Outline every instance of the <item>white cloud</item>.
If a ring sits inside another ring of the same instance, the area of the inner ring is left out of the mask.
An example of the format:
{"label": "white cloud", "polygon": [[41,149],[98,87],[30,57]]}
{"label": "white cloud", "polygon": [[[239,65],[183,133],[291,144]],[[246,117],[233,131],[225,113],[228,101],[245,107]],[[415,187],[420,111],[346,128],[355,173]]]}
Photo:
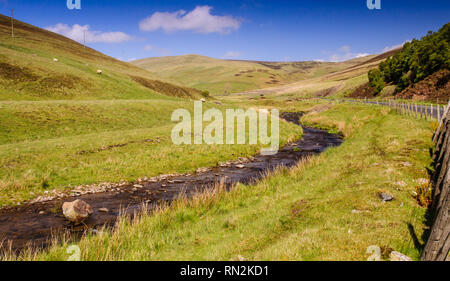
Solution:
{"label": "white cloud", "polygon": [[396,49],[400,49],[398,48],[404,47],[402,46],[408,42],[411,42],[411,40],[408,40],[406,41],[401,44],[390,46],[388,46],[382,49],[382,53],[383,53]]}
{"label": "white cloud", "polygon": [[339,48],[339,52],[331,55],[329,59],[329,61],[334,62],[340,62],[353,59],[356,58],[364,57],[369,55],[371,54],[365,53],[353,53],[351,49],[351,47],[346,45]]}
{"label": "white cloud", "polygon": [[137,58],[130,58],[116,57],[116,59],[124,62],[129,62],[137,60]]}
{"label": "white cloud", "polygon": [[153,45],[149,45],[149,44],[144,47],[144,50],[150,52],[154,52],[161,56],[168,56],[170,53],[167,49],[158,47]]}
{"label": "white cloud", "polygon": [[131,40],[132,37],[122,32],[105,32],[90,30],[90,25],[83,25],[75,24],[71,27],[66,24],[59,23],[55,25],[47,27],[45,29],[62,35],[79,42],[84,42],[84,33],[86,30],[86,43],[119,43]]}
{"label": "white cloud", "polygon": [[231,16],[217,16],[211,14],[212,6],[197,6],[195,9],[187,13],[186,11],[180,10],[172,13],[168,12],[155,12],[154,14],[140,22],[139,26],[141,31],[155,31],[161,29],[167,32],[172,32],[182,30],[189,30],[201,33],[227,33],[239,29],[241,22]]}
{"label": "white cloud", "polygon": [[241,57],[241,53],[239,52],[232,51],[228,51],[228,52],[223,55],[225,56],[222,56],[222,58],[227,59],[235,59]]}
{"label": "white cloud", "polygon": [[355,58],[359,58],[368,56],[371,54],[367,53],[359,53],[355,55]]}

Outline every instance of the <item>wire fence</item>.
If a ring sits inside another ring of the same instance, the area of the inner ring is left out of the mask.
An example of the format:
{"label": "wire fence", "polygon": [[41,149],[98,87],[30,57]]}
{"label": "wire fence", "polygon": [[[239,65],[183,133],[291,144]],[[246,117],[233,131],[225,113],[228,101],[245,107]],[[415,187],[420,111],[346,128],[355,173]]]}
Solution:
{"label": "wire fence", "polygon": [[339,100],[339,102],[346,102],[363,103],[371,105],[386,106],[394,109],[398,113],[405,114],[414,117],[427,120],[433,121],[440,121],[445,115],[446,111],[450,105],[450,103],[446,106],[435,104],[426,105],[413,102],[401,102],[394,100],[372,100],[364,99],[360,100],[350,99],[346,99],[342,100]]}

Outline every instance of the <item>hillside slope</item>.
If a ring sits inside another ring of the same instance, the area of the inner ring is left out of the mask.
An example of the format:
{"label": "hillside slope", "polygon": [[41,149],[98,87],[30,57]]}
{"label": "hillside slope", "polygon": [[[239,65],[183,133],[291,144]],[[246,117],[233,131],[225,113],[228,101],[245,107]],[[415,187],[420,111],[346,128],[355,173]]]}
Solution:
{"label": "hillside slope", "polygon": [[[367,72],[378,67],[380,63],[397,52],[399,50],[394,50],[378,55],[372,55],[339,63],[335,63],[335,67],[341,69],[333,72],[320,75],[304,75],[304,77],[312,76],[312,78],[304,78],[298,81],[278,86],[274,86],[261,89],[246,91],[238,93],[234,93],[223,98],[229,100],[239,100],[243,98],[265,100],[270,97],[280,99],[290,99],[310,97],[328,97],[332,96],[339,97],[345,96],[352,92],[361,85],[367,84],[368,81]],[[275,65],[276,63],[271,63]]]}
{"label": "hillside slope", "polygon": [[[14,22],[14,38],[11,37],[11,19],[0,14],[0,100],[77,99],[107,99],[112,98],[119,99],[166,98],[161,94],[183,97],[199,97],[201,93],[197,90],[176,86],[176,91],[166,91],[167,85],[153,82],[157,78],[147,71],[105,55],[65,37],[16,20]],[[102,75],[97,74],[97,70],[102,70]],[[156,87],[163,85],[163,89]]]}
{"label": "hillside slope", "polygon": [[313,61],[305,62],[274,62],[231,60],[223,60],[197,55],[186,55],[182,56],[160,57],[137,60],[130,63],[147,70],[159,77],[187,86],[210,91],[212,95],[218,95],[241,92],[264,88],[275,87],[299,81],[318,77],[346,69],[355,66],[373,58],[373,56],[364,57],[340,63],[320,62]]}

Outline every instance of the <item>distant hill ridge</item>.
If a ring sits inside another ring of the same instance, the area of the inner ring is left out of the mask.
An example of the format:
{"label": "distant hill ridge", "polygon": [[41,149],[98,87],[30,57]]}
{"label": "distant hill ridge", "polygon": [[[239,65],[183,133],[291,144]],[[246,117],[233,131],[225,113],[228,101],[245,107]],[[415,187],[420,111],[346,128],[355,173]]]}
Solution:
{"label": "distant hill ridge", "polygon": [[142,59],[130,62],[133,64],[149,71],[161,78],[169,81],[203,90],[207,90],[213,94],[219,95],[230,93],[235,93],[264,88],[275,87],[299,81],[322,76],[365,64],[368,60],[372,60],[377,56],[373,55],[338,63],[328,62],[309,61],[301,62],[271,62],[233,59],[233,60],[220,59],[191,54],[190,55],[159,57]]}

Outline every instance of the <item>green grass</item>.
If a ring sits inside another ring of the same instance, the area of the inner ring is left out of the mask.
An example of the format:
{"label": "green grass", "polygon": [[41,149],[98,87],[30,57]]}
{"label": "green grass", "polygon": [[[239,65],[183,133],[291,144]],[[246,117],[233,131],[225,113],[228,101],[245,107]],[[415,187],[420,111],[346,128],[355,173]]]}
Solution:
{"label": "green grass", "polygon": [[[0,102],[0,130],[4,133],[0,139],[0,182],[0,205],[9,205],[33,198],[47,190],[55,189],[63,190],[70,185],[75,185],[105,182],[131,181],[145,176],[150,177],[162,174],[191,172],[200,167],[216,166],[219,162],[257,154],[262,145],[193,145],[175,146],[171,139],[171,131],[175,124],[171,120],[171,114],[175,109],[184,108],[193,111],[193,102],[150,100],[101,100],[99,101],[78,101]],[[282,144],[301,137],[301,129],[294,125],[280,122]],[[207,103],[203,109],[215,107],[224,111],[226,107]],[[110,146],[120,146],[104,149]]]}
{"label": "green grass", "polygon": [[47,139],[108,132],[109,131],[139,129],[156,127],[170,122],[170,113],[178,108],[190,106],[188,102],[162,100],[92,100],[88,101],[22,101],[0,102],[0,131],[4,133],[0,137],[0,145],[28,141],[43,140]]}
{"label": "green grass", "polygon": [[[305,162],[290,170],[279,170],[254,186],[239,185],[230,192],[217,191],[213,193],[201,195],[193,200],[180,200],[171,207],[150,215],[145,215],[131,223],[126,219],[121,221],[114,232],[102,231],[97,236],[89,236],[76,243],[81,248],[82,260],[288,260],[367,260],[367,247],[374,245],[399,251],[415,259],[419,258],[421,246],[414,243],[413,237],[417,237],[419,243],[423,243],[424,217],[426,210],[417,204],[411,194],[416,185],[414,179],[427,177],[426,169],[430,164],[431,131],[427,122],[411,119],[383,108],[341,103],[322,113],[313,113],[304,117],[304,122],[340,131],[347,137],[345,143]],[[68,242],[44,252],[27,254],[19,259],[48,260],[64,260],[68,258],[66,251]],[[387,192],[395,196],[395,201],[383,204],[378,196],[378,192]],[[403,180],[406,186],[396,185]],[[412,165],[404,165],[405,161]]]}

